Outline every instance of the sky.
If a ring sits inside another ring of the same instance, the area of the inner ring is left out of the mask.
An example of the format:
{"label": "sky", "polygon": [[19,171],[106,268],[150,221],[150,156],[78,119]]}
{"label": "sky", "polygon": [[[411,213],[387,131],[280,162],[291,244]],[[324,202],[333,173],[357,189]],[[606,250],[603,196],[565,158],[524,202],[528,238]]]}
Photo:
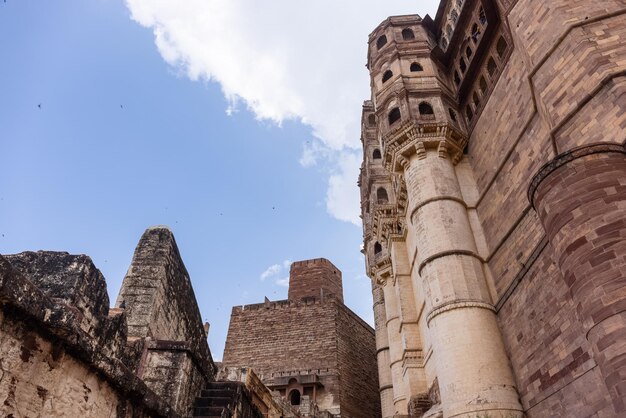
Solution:
{"label": "sky", "polygon": [[89,255],[107,279],[109,297],[113,305],[140,236],[148,226],[168,225],[173,231],[195,290],[203,319],[211,323],[209,342],[215,360],[221,359],[232,306],[286,298],[289,262],[325,256],[343,271],[345,303],[372,325],[373,321],[370,280],[365,276],[357,181],[361,158],[359,128],[362,101],[369,98],[369,79],[366,68],[367,35],[389,15],[435,13],[439,1],[320,0],[305,2],[289,0],[3,0],[0,4],[0,254],[9,254],[29,250],[50,250]]}

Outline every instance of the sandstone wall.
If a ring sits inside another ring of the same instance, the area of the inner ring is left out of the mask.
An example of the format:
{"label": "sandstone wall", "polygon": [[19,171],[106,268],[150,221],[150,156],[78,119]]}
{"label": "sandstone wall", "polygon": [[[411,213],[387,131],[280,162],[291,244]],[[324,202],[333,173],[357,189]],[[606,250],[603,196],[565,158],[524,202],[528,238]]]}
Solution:
{"label": "sandstone wall", "polygon": [[[480,196],[476,207],[488,247],[487,261],[492,275],[500,324],[521,393],[523,405],[529,417],[562,416],[614,416],[609,392],[597,365],[575,302],[559,267],[558,258],[527,195],[532,178],[544,164],[576,147],[598,143],[622,144],[624,140],[624,80],[626,47],[623,42],[626,25],[626,6],[620,1],[556,1],[521,0],[499,1],[504,23],[512,33],[514,49],[473,130],[469,142],[469,158],[475,174]],[[583,196],[602,186],[590,184],[576,191]]]}
{"label": "sandstone wall", "polygon": [[338,300],[343,301],[342,277],[341,271],[328,260],[322,258],[295,262],[291,264],[288,297],[289,300],[298,300],[308,297],[318,298],[326,296],[333,296]]}
{"label": "sandstone wall", "polygon": [[324,300],[309,298],[303,301],[281,301],[233,308],[223,361],[224,366],[230,368],[251,367],[271,389],[279,381],[306,376],[317,375],[322,386],[317,388],[317,403],[320,409],[346,417],[374,418],[380,416],[380,403],[376,365],[375,335],[372,329],[339,301],[331,297]]}
{"label": "sandstone wall", "polygon": [[337,326],[338,354],[340,377],[342,416],[347,418],[356,417],[367,417],[376,418],[381,416],[381,406],[378,387],[378,372],[376,366],[376,354],[375,335],[372,328],[344,305],[338,305],[336,325]]}
{"label": "sandstone wall", "polygon": [[340,401],[338,346],[336,328],[337,304],[332,300],[310,299],[306,302],[282,301],[233,308],[223,358],[223,366],[228,367],[248,367],[253,369],[266,384],[279,377],[302,374],[318,374],[324,388],[318,392],[318,403],[322,409],[338,410]]}
{"label": "sandstone wall", "polygon": [[[172,232],[166,227],[155,227],[147,230],[141,238],[135,251],[133,259],[117,299],[116,306],[125,310],[127,317],[129,337],[146,339],[142,361],[137,373],[154,391],[170,401],[182,413],[190,413],[195,398],[201,389],[216,376],[201,317],[191,282],[179,252]],[[189,384],[179,386],[181,379]]]}

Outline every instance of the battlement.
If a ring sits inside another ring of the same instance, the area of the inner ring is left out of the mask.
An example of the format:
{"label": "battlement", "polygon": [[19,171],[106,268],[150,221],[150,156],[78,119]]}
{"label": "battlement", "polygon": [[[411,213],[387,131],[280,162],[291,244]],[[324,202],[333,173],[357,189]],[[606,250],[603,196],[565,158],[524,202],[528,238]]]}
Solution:
{"label": "battlement", "polygon": [[319,298],[323,299],[332,295],[341,302],[343,302],[342,276],[340,270],[328,260],[323,258],[305,260],[292,263],[290,270],[290,277],[288,297],[289,300],[301,300],[307,298]]}

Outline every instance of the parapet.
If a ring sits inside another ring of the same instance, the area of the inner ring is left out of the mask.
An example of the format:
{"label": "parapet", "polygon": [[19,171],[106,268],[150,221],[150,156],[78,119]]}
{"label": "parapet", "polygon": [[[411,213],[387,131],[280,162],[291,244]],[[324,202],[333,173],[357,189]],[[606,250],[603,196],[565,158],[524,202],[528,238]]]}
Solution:
{"label": "parapet", "polygon": [[323,257],[315,259],[299,261],[292,263],[290,270],[290,275],[288,299],[296,301],[306,298],[323,298],[332,296],[343,303],[342,273],[333,263]]}

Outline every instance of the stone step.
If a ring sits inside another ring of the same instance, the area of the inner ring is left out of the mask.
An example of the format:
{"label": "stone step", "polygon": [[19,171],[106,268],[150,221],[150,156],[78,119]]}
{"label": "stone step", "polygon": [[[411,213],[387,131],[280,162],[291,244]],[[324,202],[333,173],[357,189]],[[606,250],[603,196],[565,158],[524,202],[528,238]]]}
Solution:
{"label": "stone step", "polygon": [[[225,411],[225,407],[195,407],[194,410],[194,417],[198,418],[199,417],[222,417]],[[229,412],[228,414],[223,416],[230,416]]]}
{"label": "stone step", "polygon": [[236,392],[228,389],[206,389],[201,391],[200,397],[203,398],[208,398],[221,397],[232,398]]}
{"label": "stone step", "polygon": [[232,397],[210,396],[212,397],[202,397],[196,398],[195,407],[202,407],[219,406],[224,407],[229,406],[232,401]]}

